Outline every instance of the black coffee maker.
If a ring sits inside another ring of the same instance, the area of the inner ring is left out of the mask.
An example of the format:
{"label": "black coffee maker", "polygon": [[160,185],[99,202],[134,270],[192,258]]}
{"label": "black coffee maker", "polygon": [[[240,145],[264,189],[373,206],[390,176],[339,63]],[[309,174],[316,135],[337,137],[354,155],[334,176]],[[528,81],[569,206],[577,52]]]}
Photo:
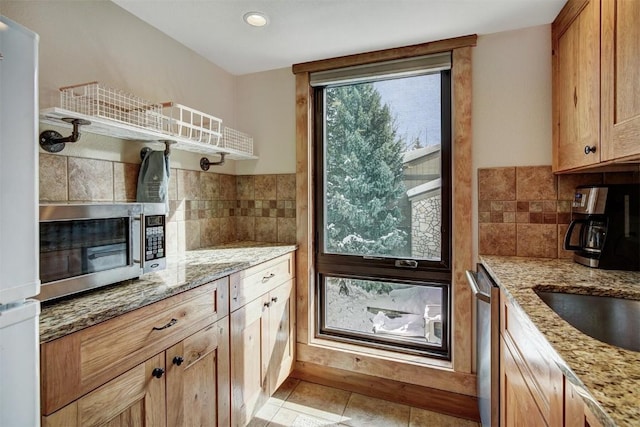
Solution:
{"label": "black coffee maker", "polygon": [[574,251],[574,261],[590,267],[615,270],[640,271],[640,184],[618,184],[616,185],[596,185],[580,186],[576,188],[572,208],[572,220],[565,236],[564,249]]}

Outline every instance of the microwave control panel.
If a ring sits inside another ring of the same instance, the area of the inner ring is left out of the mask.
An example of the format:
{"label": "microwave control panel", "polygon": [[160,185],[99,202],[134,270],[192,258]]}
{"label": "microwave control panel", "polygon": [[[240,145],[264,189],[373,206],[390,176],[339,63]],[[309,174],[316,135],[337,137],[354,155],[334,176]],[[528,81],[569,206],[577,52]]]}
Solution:
{"label": "microwave control panel", "polygon": [[149,216],[145,216],[145,238],[146,242],[145,247],[145,260],[150,261],[156,259],[160,259],[165,257],[165,215],[151,215]]}

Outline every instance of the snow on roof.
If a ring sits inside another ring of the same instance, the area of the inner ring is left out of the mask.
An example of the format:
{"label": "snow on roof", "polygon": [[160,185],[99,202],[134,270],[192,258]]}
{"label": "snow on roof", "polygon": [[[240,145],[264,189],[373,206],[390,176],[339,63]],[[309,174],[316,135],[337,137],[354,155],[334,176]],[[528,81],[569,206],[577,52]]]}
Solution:
{"label": "snow on roof", "polygon": [[412,188],[407,191],[407,195],[410,200],[413,200],[419,198],[423,198],[428,196],[432,193],[440,189],[442,184],[441,178],[438,178]]}
{"label": "snow on roof", "polygon": [[405,152],[403,155],[403,163],[407,163],[430,155],[435,153],[439,153],[441,147],[439,144],[420,148]]}

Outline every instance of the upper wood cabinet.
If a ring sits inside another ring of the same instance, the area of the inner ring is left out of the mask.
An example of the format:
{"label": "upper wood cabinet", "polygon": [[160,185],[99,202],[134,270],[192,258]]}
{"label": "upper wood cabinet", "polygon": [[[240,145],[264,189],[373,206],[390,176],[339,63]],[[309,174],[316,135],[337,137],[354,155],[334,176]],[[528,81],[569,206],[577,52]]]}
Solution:
{"label": "upper wood cabinet", "polygon": [[637,158],[640,154],[640,24],[640,2],[636,0],[603,0],[601,10],[602,28],[601,51],[602,141],[603,141],[602,160],[624,159],[630,156]]}
{"label": "upper wood cabinet", "polygon": [[553,171],[558,172],[567,171],[640,158],[640,86],[636,83],[640,77],[640,29],[632,24],[640,19],[640,3],[633,0],[569,0],[552,25],[553,107]]}

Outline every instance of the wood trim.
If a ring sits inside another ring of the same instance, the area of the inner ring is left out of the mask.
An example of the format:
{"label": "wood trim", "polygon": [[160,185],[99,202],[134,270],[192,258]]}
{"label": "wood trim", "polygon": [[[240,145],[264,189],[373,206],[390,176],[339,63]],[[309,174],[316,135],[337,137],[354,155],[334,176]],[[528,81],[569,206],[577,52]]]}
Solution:
{"label": "wood trim", "polygon": [[[472,372],[472,305],[464,271],[472,267],[471,214],[471,46],[475,45],[476,35],[456,40],[465,45],[453,51],[453,175],[453,236],[452,240],[453,282],[452,286],[454,330],[452,342],[453,352],[453,371],[388,360],[378,363],[369,364],[354,377],[350,371],[354,366],[340,365],[349,376],[341,376],[343,383],[342,388],[347,388],[349,380],[371,376],[379,382],[389,381],[411,388],[425,378],[429,379],[431,388],[438,387],[449,393],[453,390],[470,398],[475,395],[475,376]],[[444,40],[441,44],[437,42],[422,45],[424,50],[418,52],[415,46],[406,51],[402,48],[311,63],[294,65],[293,70],[296,74],[296,210],[298,250],[296,254],[297,300],[297,350],[296,359],[299,366],[307,366],[312,363],[318,376],[322,378],[324,372],[336,372],[336,366],[328,366],[336,360],[361,360],[371,357],[351,351],[316,347],[308,345],[312,340],[315,301],[313,285],[314,271],[314,238],[312,234],[313,214],[313,153],[312,92],[309,82],[309,70],[318,71],[338,66],[354,65],[363,61],[400,58],[409,52],[423,54],[452,48],[452,42]],[[429,374],[438,372],[437,386],[433,382]],[[404,379],[401,381],[380,378],[385,375]],[[392,372],[387,369],[377,372],[378,367],[392,367]]]}
{"label": "wood trim", "polygon": [[473,269],[472,252],[472,156],[471,99],[472,89],[471,46],[453,50],[452,67],[453,95],[453,229],[452,239],[453,305],[452,315],[453,331],[453,355],[454,371],[471,372],[472,368],[472,302],[471,293],[466,281],[465,270]]}
{"label": "wood trim", "polygon": [[591,0],[569,0],[561,10],[555,19],[552,24],[552,33],[560,35],[560,34],[564,33],[574,20],[579,16],[581,12]]}
{"label": "wood trim", "polygon": [[402,361],[380,356],[353,351],[342,351],[322,346],[297,344],[297,362],[302,363],[308,363],[319,366],[372,376],[378,378],[396,381],[400,383],[433,388],[448,392],[470,396],[476,396],[476,376],[472,374],[454,372],[449,368],[445,368],[425,363]]}
{"label": "wood trim", "polygon": [[302,380],[345,390],[376,398],[387,400],[471,420],[476,422],[480,421],[476,397],[454,393],[433,388],[415,385],[363,374],[348,370],[338,369],[305,362],[298,362],[294,371],[292,377]]}
{"label": "wood trim", "polygon": [[296,64],[291,67],[294,74],[299,74],[322,71],[333,69],[385,61],[401,59],[454,50],[459,48],[475,46],[477,41],[477,35],[469,35],[460,37],[431,42],[396,48],[387,49],[358,54]]}
{"label": "wood trim", "polygon": [[314,272],[312,225],[313,221],[313,198],[312,183],[313,169],[312,116],[311,111],[312,105],[312,95],[308,73],[298,73],[296,77],[296,97],[295,101],[296,117],[296,228],[298,249],[296,255],[297,334],[297,342],[309,343],[312,311],[307,308],[315,306],[312,288]]}

